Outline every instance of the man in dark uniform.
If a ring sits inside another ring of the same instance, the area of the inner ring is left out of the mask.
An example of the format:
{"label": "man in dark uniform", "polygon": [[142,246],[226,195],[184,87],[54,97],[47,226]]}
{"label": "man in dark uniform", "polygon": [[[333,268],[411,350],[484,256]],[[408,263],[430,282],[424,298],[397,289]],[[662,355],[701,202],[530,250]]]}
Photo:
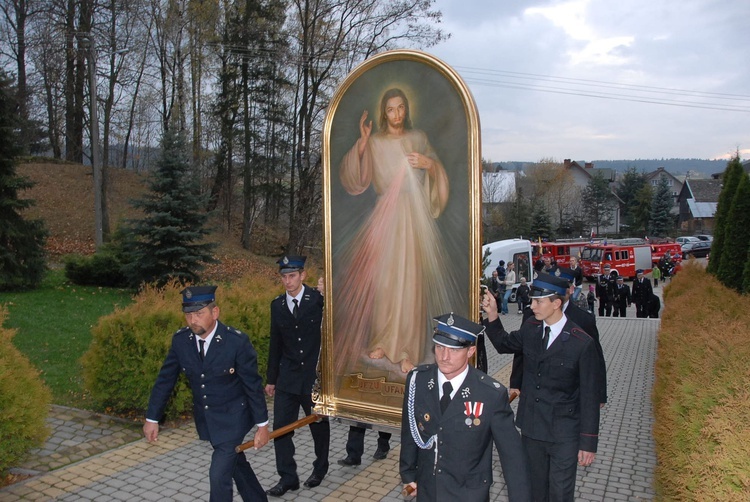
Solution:
{"label": "man in dark uniform", "polygon": [[[351,425],[349,431],[346,446],[346,451],[347,455],[345,458],[338,460],[338,464],[344,466],[357,466],[361,464],[361,459],[364,452],[364,441],[366,430],[365,426]],[[388,432],[378,431],[377,449],[373,455],[374,460],[382,460],[386,458],[390,447],[390,441],[392,434]]]}
{"label": "man in dark uniform", "polygon": [[[599,363],[599,388],[598,392],[600,405],[604,406],[607,401],[607,389],[606,366],[595,316],[580,307],[571,301],[575,288],[575,272],[569,268],[559,267],[559,278],[569,282],[563,302],[562,311],[568,319],[577,325],[594,340]],[[511,393],[515,391],[520,394],[523,377],[523,353],[515,353],[510,380]],[[534,317],[532,309],[525,309],[522,322]]]}
{"label": "man in dark uniform", "polygon": [[593,339],[565,316],[561,308],[569,284],[564,280],[541,272],[532,285],[532,308],[535,318],[524,323],[518,331],[507,333],[498,316],[496,303],[490,295],[483,295],[482,306],[486,313],[487,336],[500,353],[524,352],[523,370],[524,374],[516,423],[520,428],[531,474],[532,500],[574,501],[577,465],[587,466],[594,462],[598,441],[600,399],[599,376],[599,360]]}
{"label": "man in dark uniform", "polygon": [[180,373],[186,374],[193,395],[193,414],[199,438],[210,442],[214,450],[209,471],[211,502],[231,502],[233,497],[232,478],[237,485],[238,491],[244,501],[268,500],[244,453],[235,453],[234,448],[241,443],[255,423],[258,427],[254,439],[256,449],[265,445],[269,439],[267,410],[262,384],[257,368],[257,355],[247,335],[218,321],[219,309],[215,302],[216,285],[184,288],[182,307],[188,326],[177,331],[173,336],[171,346],[152,391],[143,429],[148,442],[157,441],[160,421]]}
{"label": "man in dark uniform", "polygon": [[624,278],[621,276],[617,276],[616,283],[612,290],[613,294],[613,317],[626,317],[626,309],[630,306],[632,302],[630,289],[628,285],[624,283]]}
{"label": "man in dark uniform", "polygon": [[[297,421],[301,406],[306,416],[312,412],[312,393],[321,346],[321,326],[323,311],[323,296],[316,290],[305,285],[306,273],[303,266],[307,257],[295,256],[284,256],[277,262],[280,267],[279,273],[286,292],[273,300],[271,306],[270,346],[268,360],[266,394],[274,398],[274,430]],[[293,431],[276,439],[274,443],[277,470],[281,480],[266,492],[270,495],[280,497],[288,491],[299,489],[299,481],[294,454]],[[309,425],[313,439],[316,458],[313,464],[313,471],[304,484],[308,489],[320,485],[329,468],[328,454],[329,450],[330,423],[326,419]]]}
{"label": "man in dark uniform", "polygon": [[632,297],[632,302],[636,304],[636,316],[639,318],[649,318],[649,306],[653,292],[651,283],[648,279],[644,277],[644,273],[643,269],[638,269],[636,272],[636,278],[633,284]]}
{"label": "man in dark uniform", "polygon": [[405,488],[416,490],[417,501],[474,501],[489,500],[489,493],[492,482],[492,441],[496,445],[511,501],[527,501],[531,499],[527,466],[519,436],[513,424],[513,413],[510,407],[506,388],[467,363],[474,353],[477,336],[484,331],[483,326],[451,313],[435,318],[438,323],[433,336],[436,364],[418,366],[408,374],[402,414],[400,472]]}
{"label": "man in dark uniform", "polygon": [[611,316],[613,302],[612,287],[614,282],[611,276],[611,268],[609,264],[605,264],[597,280],[596,289],[596,295],[599,301],[599,305],[598,312],[600,317],[607,316]]}

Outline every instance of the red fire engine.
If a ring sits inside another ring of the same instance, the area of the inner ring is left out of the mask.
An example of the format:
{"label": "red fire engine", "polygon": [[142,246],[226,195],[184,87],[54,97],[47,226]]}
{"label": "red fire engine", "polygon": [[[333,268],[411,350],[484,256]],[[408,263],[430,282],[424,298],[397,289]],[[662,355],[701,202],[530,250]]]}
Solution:
{"label": "red fire engine", "polygon": [[609,264],[614,275],[630,278],[636,278],[636,269],[643,269],[645,273],[649,273],[653,266],[651,245],[642,239],[617,239],[609,242],[605,241],[585,246],[581,254],[581,265],[584,275],[587,279],[592,280],[599,275],[605,264]]}
{"label": "red fire engine", "polygon": [[532,241],[532,257],[535,262],[544,256],[548,256],[561,267],[570,267],[570,256],[580,256],[583,248],[592,242],[587,239],[563,239],[552,242],[542,241],[540,246],[539,241]]}
{"label": "red fire engine", "polygon": [[681,244],[674,242],[656,242],[652,241],[651,246],[651,256],[653,265],[657,264],[662,257],[668,252],[671,260],[676,265],[680,264],[682,260],[682,255]]}

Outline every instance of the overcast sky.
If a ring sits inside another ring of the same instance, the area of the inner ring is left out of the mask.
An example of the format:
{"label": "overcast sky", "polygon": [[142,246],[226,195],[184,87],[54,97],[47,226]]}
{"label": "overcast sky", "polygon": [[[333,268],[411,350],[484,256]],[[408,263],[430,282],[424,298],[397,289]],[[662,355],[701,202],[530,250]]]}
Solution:
{"label": "overcast sky", "polygon": [[[750,157],[750,0],[437,0],[435,5],[443,14],[442,27],[452,35],[449,40],[426,50],[453,67],[467,83],[475,97],[482,125],[482,157],[494,161],[537,161],[542,158],[585,160],[672,158],[725,158],[739,148],[743,160]],[[601,99],[590,95],[608,95]]]}

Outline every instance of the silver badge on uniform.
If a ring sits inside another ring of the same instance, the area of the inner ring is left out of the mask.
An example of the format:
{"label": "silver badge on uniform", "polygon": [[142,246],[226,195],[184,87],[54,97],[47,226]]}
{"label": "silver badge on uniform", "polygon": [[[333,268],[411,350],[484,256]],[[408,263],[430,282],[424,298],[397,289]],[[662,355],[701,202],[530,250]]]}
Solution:
{"label": "silver badge on uniform", "polygon": [[431,378],[428,382],[427,385],[429,390],[432,390],[434,388],[435,384],[434,379]]}
{"label": "silver badge on uniform", "polygon": [[234,368],[230,368],[229,371],[230,374],[232,374],[236,371],[235,370]]}

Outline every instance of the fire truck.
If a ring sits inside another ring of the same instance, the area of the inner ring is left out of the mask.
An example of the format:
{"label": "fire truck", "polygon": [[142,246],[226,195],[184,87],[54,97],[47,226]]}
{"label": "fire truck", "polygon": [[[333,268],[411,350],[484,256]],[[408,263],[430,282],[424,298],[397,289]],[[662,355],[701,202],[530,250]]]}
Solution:
{"label": "fire truck", "polygon": [[682,261],[682,255],[681,244],[674,242],[651,242],[651,250],[652,264],[655,266],[666,253],[668,252],[671,259],[675,266],[680,264]]}
{"label": "fire truck", "polygon": [[593,280],[599,275],[605,264],[609,264],[611,268],[611,274],[615,276],[621,276],[632,279],[636,278],[636,270],[643,269],[645,273],[649,273],[653,266],[651,245],[643,239],[618,239],[609,242],[605,241],[585,246],[581,253],[581,266],[585,277],[589,280]]}
{"label": "fire truck", "polygon": [[[541,241],[541,245],[538,241],[531,242],[533,258],[535,262],[545,256],[549,256],[559,266],[566,267],[570,267],[570,257],[573,256],[579,257],[584,247],[592,243],[590,239],[562,239],[552,242]],[[599,242],[595,240],[594,243]]]}

